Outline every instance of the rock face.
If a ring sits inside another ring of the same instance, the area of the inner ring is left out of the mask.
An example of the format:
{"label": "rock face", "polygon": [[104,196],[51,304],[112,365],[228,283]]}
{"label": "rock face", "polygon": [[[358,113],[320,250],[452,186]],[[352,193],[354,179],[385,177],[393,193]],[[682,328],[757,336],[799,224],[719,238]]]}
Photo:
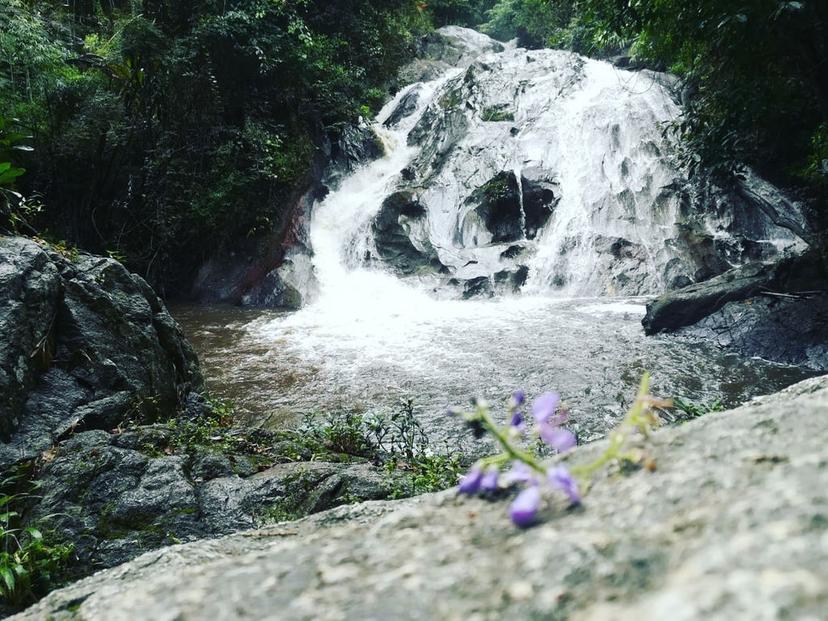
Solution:
{"label": "rock face", "polygon": [[646,334],[653,334],[664,331],[668,331],[692,324],[720,308],[730,301],[745,299],[772,285],[775,279],[774,265],[755,263],[732,269],[717,277],[663,295],[647,305],[647,313],[642,321]]}
{"label": "rock face", "polygon": [[747,356],[754,356],[786,364],[799,365],[819,371],[828,371],[828,278],[817,257],[807,254],[774,264],[754,263],[735,268],[707,281],[663,294],[647,305],[647,312],[642,322],[646,333],[673,332],[682,337],[705,340]]}
{"label": "rock face", "polygon": [[471,60],[482,52],[502,52],[506,46],[486,36],[471,30],[452,26],[448,26],[440,29],[423,37],[418,44],[417,57],[413,62],[401,69],[399,77],[399,81],[404,84],[433,80],[449,69]]}
{"label": "rock face", "polygon": [[[101,430],[80,433],[54,447],[38,473],[38,501],[29,512],[31,522],[48,517],[44,523],[62,539],[75,544],[73,565],[80,575],[128,561],[142,553],[160,547],[248,529],[277,520],[301,517],[356,499],[383,499],[391,494],[391,481],[366,463],[286,462],[267,466],[261,453],[243,449],[248,438],[228,430],[214,430],[215,436],[200,445],[176,446],[174,429],[159,425],[139,427],[114,435]],[[232,447],[226,446],[234,437],[237,441]],[[261,438],[271,446],[273,438]]]}
{"label": "rock face", "polygon": [[828,293],[820,293],[801,297],[775,296],[771,294],[757,296],[746,300],[730,302],[693,325],[677,330],[676,335],[697,339],[703,339],[746,356],[759,357],[777,362],[805,367],[823,372],[828,372]]}
{"label": "rock face", "polygon": [[424,244],[418,242],[417,236],[412,234],[414,229],[422,229],[426,214],[425,210],[419,203],[415,194],[411,192],[399,192],[387,197],[372,224],[372,230],[376,243],[377,255],[400,275],[410,275],[436,262],[438,269],[440,265],[435,253],[426,240]]}
{"label": "rock face", "polygon": [[112,259],[83,255],[67,257],[21,237],[0,237],[0,402],[0,468],[33,458],[75,430],[109,429],[129,418],[175,411],[190,391],[201,389],[202,382],[197,359],[174,320],[146,282]]}
{"label": "rock face", "polygon": [[[680,116],[674,77],[649,71],[627,72],[605,63],[558,50],[527,50],[497,43],[477,32],[452,27],[438,30],[423,41],[419,59],[402,71],[402,81],[423,80],[401,90],[376,119],[390,146],[385,156],[357,174],[346,195],[331,194],[315,214],[328,209],[353,214],[354,227],[341,227],[337,251],[350,260],[349,268],[360,267],[354,257],[380,258],[390,270],[443,297],[514,293],[497,282],[497,274],[525,272],[521,292],[578,296],[655,294],[705,280],[743,263],[772,260],[803,250],[810,236],[799,205],[750,172],[736,189],[724,191],[702,175],[689,181],[675,163],[673,146],[661,130]],[[386,233],[387,202],[404,193],[417,195],[418,226]],[[400,248],[421,251],[418,269],[399,270]],[[521,256],[506,256],[516,243],[522,246]],[[374,180],[387,177],[386,188],[377,188]],[[373,226],[363,224],[368,216],[376,217]]]}
{"label": "rock face", "polygon": [[[450,492],[398,502],[372,502],[341,508],[297,522],[153,552],[54,593],[14,619],[227,619],[499,619],[510,618],[647,620],[821,618],[828,604],[825,568],[828,557],[828,467],[823,446],[828,427],[828,376],[811,380],[729,412],[708,415],[690,423],[656,433],[649,449],[659,468],[599,478],[579,511],[553,504],[537,527],[518,531],[507,522],[507,500],[465,499]],[[604,447],[601,442],[575,451],[572,462],[587,460]]]}

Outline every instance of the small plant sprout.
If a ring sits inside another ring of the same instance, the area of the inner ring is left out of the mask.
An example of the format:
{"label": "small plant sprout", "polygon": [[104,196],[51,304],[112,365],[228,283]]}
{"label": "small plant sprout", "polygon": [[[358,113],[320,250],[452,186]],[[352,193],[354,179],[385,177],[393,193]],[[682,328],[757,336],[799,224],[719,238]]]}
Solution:
{"label": "small plant sprout", "polygon": [[454,408],[449,412],[461,417],[477,438],[489,433],[502,449],[498,454],[479,460],[460,481],[457,492],[464,494],[493,494],[499,490],[518,485],[523,487],[509,507],[509,516],[517,527],[527,527],[535,523],[545,495],[551,491],[563,497],[572,505],[580,505],[583,496],[590,488],[596,474],[611,464],[643,464],[652,470],[655,464],[633,445],[640,439],[648,439],[653,429],[660,424],[656,409],[672,407],[670,401],[658,399],[649,395],[649,374],[645,373],[641,381],[636,399],[620,424],[609,436],[609,445],[594,461],[569,468],[561,463],[546,464],[524,447],[531,438],[528,421],[535,421],[531,431],[545,444],[559,454],[569,451],[577,445],[575,434],[564,426],[568,419],[568,411],[562,407],[559,393],[547,392],[537,397],[532,404],[530,418],[524,412],[525,396],[521,391],[515,392],[509,400],[507,416],[509,424],[501,427],[492,420],[489,404],[482,400],[475,401],[473,410],[469,412]]}

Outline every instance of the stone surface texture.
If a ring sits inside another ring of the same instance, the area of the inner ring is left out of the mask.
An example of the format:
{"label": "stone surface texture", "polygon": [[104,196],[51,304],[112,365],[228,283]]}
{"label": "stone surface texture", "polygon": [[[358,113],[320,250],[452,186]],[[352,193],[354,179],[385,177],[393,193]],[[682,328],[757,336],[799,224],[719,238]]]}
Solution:
{"label": "stone surface texture", "polygon": [[[204,446],[174,447],[168,426],[142,426],[116,435],[101,431],[81,432],[52,448],[37,473],[37,501],[28,513],[31,523],[40,520],[63,540],[74,543],[73,571],[80,576],[125,562],[147,551],[174,544],[240,531],[283,519],[297,518],[355,500],[382,499],[390,497],[392,482],[370,463],[288,462],[263,465],[261,455]],[[223,430],[224,442],[235,430]]]}
{"label": "stone surface texture", "polygon": [[195,354],[179,328],[148,284],[115,260],[83,254],[61,254],[43,244],[25,238],[0,236],[0,421],[0,468],[32,459],[64,437],[85,429],[110,429],[132,416],[151,416],[158,413],[175,411],[191,391],[202,388],[202,378]]}
{"label": "stone surface texture", "polygon": [[[152,552],[54,593],[14,619],[154,620],[219,619],[459,619],[722,620],[823,619],[828,603],[828,376],[809,380],[739,408],[657,432],[648,449],[658,468],[599,477],[581,509],[570,509],[552,500],[539,525],[526,530],[513,529],[506,516],[508,500],[461,499],[451,491],[398,502],[369,502],[335,509],[300,521]],[[576,463],[592,458],[605,445],[598,443],[576,450],[568,459]]]}

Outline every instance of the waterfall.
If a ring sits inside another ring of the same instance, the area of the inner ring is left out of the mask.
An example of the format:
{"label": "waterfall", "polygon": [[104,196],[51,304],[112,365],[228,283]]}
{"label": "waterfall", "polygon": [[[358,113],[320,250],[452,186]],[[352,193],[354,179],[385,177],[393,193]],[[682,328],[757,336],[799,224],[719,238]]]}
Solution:
{"label": "waterfall", "polygon": [[[329,299],[407,299],[426,291],[434,298],[513,293],[571,296],[648,295],[695,280],[701,273],[691,231],[715,229],[712,242],[722,248],[733,234],[713,218],[695,224],[682,207],[688,200],[687,183],[676,164],[663,129],[682,113],[671,93],[671,78],[661,73],[621,71],[608,63],[557,50],[530,50],[501,46],[482,34],[451,26],[440,31],[452,53],[443,53],[437,78],[405,87],[379,114],[372,124],[385,146],[384,156],[354,172],[313,209],[310,231],[314,270],[323,295]],[[769,253],[791,241],[785,231],[775,231]]]}

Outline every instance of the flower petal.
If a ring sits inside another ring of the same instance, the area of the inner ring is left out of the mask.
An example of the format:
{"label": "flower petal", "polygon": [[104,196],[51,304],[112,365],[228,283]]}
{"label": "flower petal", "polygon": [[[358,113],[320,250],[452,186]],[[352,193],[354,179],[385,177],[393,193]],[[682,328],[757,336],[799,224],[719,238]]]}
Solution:
{"label": "flower petal", "polygon": [[551,486],[561,491],[567,495],[572,504],[579,504],[581,501],[581,496],[579,492],[577,483],[567,468],[562,465],[560,465],[555,468],[548,471],[548,480]]}
{"label": "flower petal", "polygon": [[564,452],[576,446],[577,442],[575,435],[570,431],[561,427],[557,427],[549,424],[541,424],[539,427],[539,433],[542,440],[552,448],[559,452]]}
{"label": "flower petal", "polygon": [[485,492],[494,492],[498,490],[499,469],[495,467],[489,467],[486,471],[481,480],[480,487],[480,491]]}
{"label": "flower petal", "polygon": [[531,525],[535,520],[541,501],[541,496],[539,487],[533,485],[522,490],[511,504],[509,510],[510,517],[513,523],[520,527],[525,527]]}
{"label": "flower petal", "polygon": [[519,461],[514,461],[511,469],[502,476],[501,481],[505,486],[508,486],[517,483],[536,483],[533,471],[524,463]]}
{"label": "flower petal", "polygon": [[547,392],[537,397],[533,403],[532,412],[534,417],[539,423],[546,422],[550,417],[554,415],[560,403],[560,394],[552,392]]}
{"label": "flower petal", "polygon": [[469,471],[460,481],[458,488],[458,493],[469,494],[474,494],[479,490],[482,482],[483,472],[479,466],[475,465]]}

